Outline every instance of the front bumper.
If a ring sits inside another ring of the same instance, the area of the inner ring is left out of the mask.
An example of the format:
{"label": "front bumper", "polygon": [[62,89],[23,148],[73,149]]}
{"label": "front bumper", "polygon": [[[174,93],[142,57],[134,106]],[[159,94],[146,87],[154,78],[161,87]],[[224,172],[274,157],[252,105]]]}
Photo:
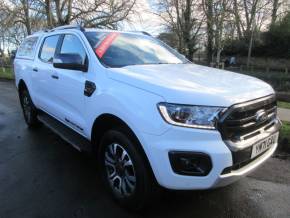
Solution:
{"label": "front bumper", "polygon": [[213,187],[220,187],[228,185],[234,182],[247,175],[253,171],[258,167],[264,163],[268,158],[272,156],[276,149],[278,145],[278,143],[277,143],[260,156],[254,160],[252,161],[247,165],[237,170],[231,171],[230,173],[226,174],[220,175]]}
{"label": "front bumper", "polygon": [[[165,188],[179,190],[194,190],[207,189],[224,186],[236,181],[254,170],[268,159],[273,154],[277,147],[276,143],[267,151],[246,165],[236,170],[233,170],[228,173],[224,173],[223,170],[234,165],[232,152],[222,139],[220,134],[218,131],[208,130],[203,130],[178,127],[173,126],[165,133],[159,136],[143,133],[141,141],[156,179],[159,184]],[[174,172],[170,163],[168,153],[171,151],[178,151],[199,152],[209,155],[212,163],[212,168],[208,175],[204,176],[199,176],[179,175]]]}

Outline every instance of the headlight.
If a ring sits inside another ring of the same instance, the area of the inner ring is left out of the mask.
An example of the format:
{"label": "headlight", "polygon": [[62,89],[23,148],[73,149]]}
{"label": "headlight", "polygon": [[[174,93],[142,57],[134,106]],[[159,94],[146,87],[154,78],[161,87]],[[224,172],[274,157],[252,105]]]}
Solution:
{"label": "headlight", "polygon": [[215,129],[216,125],[216,119],[220,112],[221,112],[226,108],[222,107],[202,106],[194,106],[184,105],[165,103],[159,103],[158,106],[160,112],[165,121],[169,123],[174,125],[194,128],[211,129]]}

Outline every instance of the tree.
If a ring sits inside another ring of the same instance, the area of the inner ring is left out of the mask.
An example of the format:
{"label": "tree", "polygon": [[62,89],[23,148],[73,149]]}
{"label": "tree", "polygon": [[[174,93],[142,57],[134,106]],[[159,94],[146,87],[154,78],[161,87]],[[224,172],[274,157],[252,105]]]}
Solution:
{"label": "tree", "polygon": [[85,26],[90,27],[105,27],[113,29],[116,29],[119,22],[123,21],[129,18],[130,14],[134,13],[134,7],[136,0],[120,1],[122,0],[93,0],[95,1],[87,0],[44,0],[43,5],[47,20],[47,25],[48,27],[64,25],[72,23],[81,23]]}
{"label": "tree", "polygon": [[31,28],[31,18],[30,9],[33,3],[33,1],[31,0],[13,0],[9,1],[7,0],[5,5],[4,3],[1,8],[2,12],[7,14],[6,19],[6,24],[14,25],[18,23],[23,24],[26,29],[26,34],[30,35],[32,31]]}
{"label": "tree", "polygon": [[163,32],[159,34],[157,38],[164,42],[170,46],[174,48],[178,49],[178,39],[177,35],[173,32],[169,32],[169,31],[167,32]]}
{"label": "tree", "polygon": [[204,13],[206,14],[207,22],[207,51],[208,61],[209,63],[213,61],[213,56],[215,53],[216,59],[216,63],[220,63],[221,59],[221,53],[223,49],[223,44],[227,34],[229,33],[228,29],[231,25],[228,25],[230,16],[230,11],[229,9],[231,5],[232,1],[230,0],[211,0],[207,1],[203,0],[203,5]]}
{"label": "tree", "polygon": [[241,20],[239,7],[238,2],[238,0],[233,0],[233,8],[234,22],[236,27],[237,35],[238,39],[241,39],[243,37],[242,34]]}
{"label": "tree", "polygon": [[253,44],[258,36],[258,33],[261,32],[261,29],[265,28],[270,19],[271,15],[270,15],[274,5],[272,2],[276,0],[233,0],[232,14],[234,18],[234,21],[236,28],[237,35],[239,40],[246,41],[248,45],[248,50],[247,55],[248,57],[247,64],[249,67],[252,53]]}
{"label": "tree", "polygon": [[164,21],[166,26],[168,30],[176,35],[178,39],[178,48],[179,52],[185,54],[188,59],[192,60],[194,53],[197,49],[196,48],[197,41],[199,36],[199,32],[204,20],[204,15],[200,12],[201,6],[201,2],[197,0],[160,0],[157,5],[158,7],[156,14]]}
{"label": "tree", "polygon": [[85,26],[92,27],[97,27],[102,28],[104,27],[112,29],[118,29],[118,23],[125,20],[129,22],[129,15],[134,14],[134,7],[137,0],[129,0],[125,1],[119,0],[110,1],[106,0],[98,0],[93,2],[90,0],[82,0],[78,1],[73,5],[74,13],[71,18],[80,22],[83,22]]}
{"label": "tree", "polygon": [[213,58],[213,44],[214,40],[213,19],[213,0],[209,0],[207,1],[203,0],[203,9],[207,19],[206,18],[207,30],[207,60],[209,65],[212,62]]}
{"label": "tree", "polygon": [[7,51],[10,45],[13,48],[18,47],[25,37],[37,31],[62,25],[74,23],[85,25],[87,27],[92,27],[116,29],[119,28],[122,21],[130,21],[130,16],[135,13],[135,0],[129,0],[125,1],[119,0],[5,0],[0,1],[0,32],[0,49]]}
{"label": "tree", "polygon": [[129,0],[125,1],[119,0],[93,0],[95,1],[87,0],[5,0],[0,6],[0,11],[7,14],[6,18],[11,27],[16,24],[20,24],[24,26],[26,30],[26,34],[28,35],[37,30],[48,27],[49,28],[56,26],[64,25],[72,23],[81,23],[89,27],[105,27],[114,29],[118,28],[118,23],[127,19],[128,19],[130,14],[134,13],[135,0]]}
{"label": "tree", "polygon": [[281,21],[277,21],[276,23],[272,25],[270,29],[265,35],[265,42],[261,49],[264,51],[264,55],[272,56],[273,57],[277,57],[290,58],[290,11]]}
{"label": "tree", "polygon": [[273,0],[273,4],[272,2],[273,5],[271,19],[271,26],[274,25],[277,19],[277,15],[278,9],[280,5],[280,1],[278,0]]}

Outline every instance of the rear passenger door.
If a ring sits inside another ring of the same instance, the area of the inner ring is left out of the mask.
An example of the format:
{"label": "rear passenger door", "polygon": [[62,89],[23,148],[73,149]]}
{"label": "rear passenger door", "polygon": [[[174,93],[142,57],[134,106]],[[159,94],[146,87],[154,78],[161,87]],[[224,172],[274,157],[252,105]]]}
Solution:
{"label": "rear passenger door", "polygon": [[[81,134],[85,125],[85,119],[84,121],[85,113],[84,102],[85,98],[84,93],[84,86],[86,78],[86,72],[78,70],[64,69],[54,68],[54,71],[57,76],[57,79],[54,79],[53,86],[51,90],[50,90],[53,96],[53,100],[57,106],[55,109],[55,114],[67,125]],[[77,35],[71,34],[63,34],[60,40],[59,47],[56,52],[60,54],[78,54],[82,57],[83,61],[88,61],[87,54],[86,50],[81,40]]]}
{"label": "rear passenger door", "polygon": [[58,35],[53,35],[47,36],[43,39],[39,51],[38,56],[35,61],[33,67],[33,72],[32,74],[34,91],[36,100],[35,102],[37,107],[47,112],[52,115],[56,115],[57,102],[55,100],[55,95],[52,91],[55,87],[55,81],[54,76],[57,74],[53,66],[53,59],[61,34],[56,34]]}

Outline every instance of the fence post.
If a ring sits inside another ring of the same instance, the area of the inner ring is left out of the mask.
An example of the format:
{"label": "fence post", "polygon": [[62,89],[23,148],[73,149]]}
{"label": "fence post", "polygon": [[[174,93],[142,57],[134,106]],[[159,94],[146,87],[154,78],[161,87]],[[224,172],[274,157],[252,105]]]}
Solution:
{"label": "fence post", "polygon": [[285,74],[288,74],[288,67],[286,67],[285,70]]}

